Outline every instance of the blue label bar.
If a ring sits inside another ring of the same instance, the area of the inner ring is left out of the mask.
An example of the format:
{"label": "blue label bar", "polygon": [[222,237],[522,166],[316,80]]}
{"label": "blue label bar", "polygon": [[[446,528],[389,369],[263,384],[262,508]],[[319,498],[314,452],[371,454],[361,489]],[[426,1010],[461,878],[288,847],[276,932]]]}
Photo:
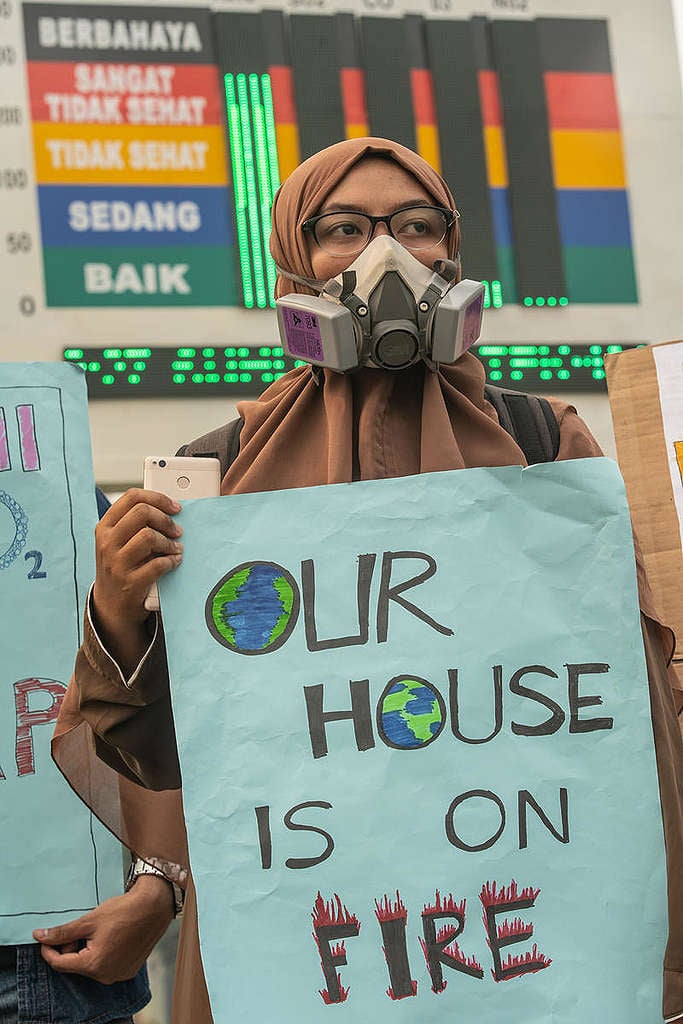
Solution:
{"label": "blue label bar", "polygon": [[231,208],[232,189],[224,187],[119,187],[42,185],[38,189],[43,247],[136,247],[224,245],[233,246],[233,229]]}
{"label": "blue label bar", "polygon": [[509,188],[490,188],[493,217],[495,242],[499,246],[510,246],[514,245],[511,217]]}
{"label": "blue label bar", "polygon": [[564,246],[592,247],[628,247],[632,246],[627,195],[626,190],[558,189],[557,193],[561,238]]}

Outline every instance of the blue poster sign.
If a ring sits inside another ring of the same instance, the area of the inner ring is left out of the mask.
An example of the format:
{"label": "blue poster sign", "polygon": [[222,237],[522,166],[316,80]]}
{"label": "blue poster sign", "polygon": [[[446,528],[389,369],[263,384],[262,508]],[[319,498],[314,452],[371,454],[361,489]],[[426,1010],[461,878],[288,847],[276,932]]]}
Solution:
{"label": "blue poster sign", "polygon": [[0,945],[32,942],[32,929],[57,924],[86,912],[105,898],[122,891],[122,864],[120,847],[76,797],[50,759],[50,739],[78,649],[85,598],[94,574],[93,530],[97,518],[84,375],[69,364],[0,364],[0,784],[3,827],[0,831]]}
{"label": "blue poster sign", "polygon": [[478,469],[190,502],[180,513],[185,548],[183,564],[160,584],[203,959],[215,1020],[319,1024],[329,1020],[476,1024],[583,1024],[587,1021],[651,1024],[661,1018],[661,975],[666,926],[665,859],[629,514],[618,469],[607,459],[535,466]]}

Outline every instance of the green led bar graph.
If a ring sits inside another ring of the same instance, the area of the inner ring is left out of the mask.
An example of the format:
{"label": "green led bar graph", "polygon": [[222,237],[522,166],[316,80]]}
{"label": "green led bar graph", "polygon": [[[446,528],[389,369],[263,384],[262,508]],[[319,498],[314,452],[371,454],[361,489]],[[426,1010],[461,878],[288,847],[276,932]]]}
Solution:
{"label": "green led bar graph", "polygon": [[274,306],[275,265],[268,248],[271,210],[274,195],[280,183],[271,84],[269,74],[252,74],[224,75],[228,131],[230,143],[238,249],[245,308],[265,308]]}
{"label": "green led bar graph", "polygon": [[[280,346],[200,345],[184,345],[179,347],[113,346],[102,348],[67,348],[63,350],[63,359],[78,365],[86,372],[89,397],[94,398],[169,397],[195,395],[215,395],[236,397],[255,396],[293,367],[306,364],[287,357]],[[584,344],[502,343],[483,344],[473,350],[485,367],[487,380],[491,383],[524,391],[553,394],[569,391],[605,391],[604,355],[642,346],[641,342]]]}
{"label": "green led bar graph", "polygon": [[495,308],[501,308],[504,304],[502,284],[500,280],[482,280],[485,289],[484,296],[484,309]]}

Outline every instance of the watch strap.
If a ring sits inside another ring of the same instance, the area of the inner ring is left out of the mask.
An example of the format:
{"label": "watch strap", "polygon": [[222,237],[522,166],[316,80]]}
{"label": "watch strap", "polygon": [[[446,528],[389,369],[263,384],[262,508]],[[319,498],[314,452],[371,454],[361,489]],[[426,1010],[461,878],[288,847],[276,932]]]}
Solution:
{"label": "watch strap", "polygon": [[151,875],[163,878],[172,890],[174,902],[174,917],[178,917],[182,912],[184,906],[185,892],[179,885],[168,878],[162,870],[147,861],[135,856],[131,863],[126,880],[125,887],[127,893],[133,886],[139,877],[143,875]]}

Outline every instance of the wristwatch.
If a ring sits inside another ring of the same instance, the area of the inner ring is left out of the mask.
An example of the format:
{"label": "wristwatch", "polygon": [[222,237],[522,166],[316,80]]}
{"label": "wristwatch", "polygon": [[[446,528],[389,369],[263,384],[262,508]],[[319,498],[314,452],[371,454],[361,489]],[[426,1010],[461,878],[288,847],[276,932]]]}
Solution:
{"label": "wristwatch", "polygon": [[168,878],[161,869],[139,857],[134,857],[132,861],[126,878],[125,889],[126,893],[130,890],[141,875],[151,875],[163,878],[172,889],[174,902],[174,917],[180,916],[184,907],[185,893],[184,889]]}

